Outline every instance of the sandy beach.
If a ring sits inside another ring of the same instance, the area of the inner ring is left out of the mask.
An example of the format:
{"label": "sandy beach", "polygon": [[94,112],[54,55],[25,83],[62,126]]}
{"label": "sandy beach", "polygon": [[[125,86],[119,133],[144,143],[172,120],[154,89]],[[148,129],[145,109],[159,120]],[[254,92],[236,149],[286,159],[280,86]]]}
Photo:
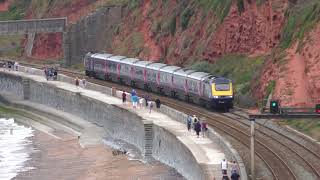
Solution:
{"label": "sandy beach", "polygon": [[114,180],[121,179],[121,180],[164,179],[168,180],[183,179],[175,170],[163,164],[156,162],[150,164],[146,164],[139,161],[131,160],[130,161],[126,155],[118,155],[114,156],[112,153],[112,149],[102,145],[95,146],[86,148],[82,148],[78,143],[78,138],[62,132],[57,133],[59,139],[39,131],[35,130],[32,138],[34,146],[37,150],[31,155],[32,159],[27,162],[27,166],[35,167],[35,169],[22,173],[15,177],[14,180],[33,180],[37,179],[68,180],[105,180],[110,179]]}

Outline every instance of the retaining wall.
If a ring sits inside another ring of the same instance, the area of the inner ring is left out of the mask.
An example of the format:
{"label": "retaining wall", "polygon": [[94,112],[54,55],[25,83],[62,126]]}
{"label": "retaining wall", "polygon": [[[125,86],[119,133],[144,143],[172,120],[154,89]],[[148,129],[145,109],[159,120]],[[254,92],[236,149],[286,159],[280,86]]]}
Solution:
{"label": "retaining wall", "polygon": [[[29,80],[30,93],[28,96],[29,101],[45,105],[80,117],[99,126],[104,128],[107,134],[113,138],[123,140],[137,147],[145,157],[155,153],[155,158],[175,168],[180,173],[184,175],[188,179],[196,180],[203,179],[209,179],[202,176],[203,172],[192,154],[177,137],[164,129],[153,124],[149,121],[144,120],[139,116],[127,110],[114,105],[107,104],[102,102],[77,93],[68,91],[54,86],[54,85]],[[0,72],[0,80],[1,84],[0,88],[0,92],[10,93],[12,95],[17,96],[21,99],[24,99],[23,94],[25,87],[23,84],[22,78],[14,75],[7,75],[6,73]],[[161,149],[159,151],[153,142],[160,142]],[[151,134],[146,134],[149,132],[146,130],[152,128]],[[150,148],[150,144],[145,144],[150,140],[152,148]],[[33,73],[37,71],[29,71]]]}
{"label": "retaining wall", "polygon": [[[112,136],[113,138],[125,140],[127,142],[134,145],[146,156],[150,155],[159,160],[175,168],[182,174],[189,179],[208,179],[208,171],[210,171],[210,166],[198,163],[191,152],[177,136],[159,126],[153,124],[151,134],[149,134],[150,122],[144,120],[140,117],[133,113],[114,105],[107,104],[97,100],[84,96],[80,94],[53,87],[52,85],[37,82],[30,80],[29,86],[25,86],[23,82],[24,78],[0,72],[0,91],[4,91],[9,92],[20,98],[25,99],[24,89],[31,88],[27,99],[42,104],[70,113],[104,128],[108,135]],[[213,141],[221,146],[228,159],[236,160],[239,163],[241,179],[246,180],[247,176],[244,164],[241,158],[228,142],[211,128],[209,128],[208,136]],[[185,123],[187,115],[169,107],[162,105],[159,111],[182,123]],[[121,97],[121,91],[114,91],[110,88],[90,83],[87,83],[87,89],[95,90],[110,95]],[[36,75],[43,75],[43,71],[36,69],[24,67],[20,66],[19,71],[25,72]],[[58,75],[58,80],[69,83],[74,83],[74,79],[63,75]]]}

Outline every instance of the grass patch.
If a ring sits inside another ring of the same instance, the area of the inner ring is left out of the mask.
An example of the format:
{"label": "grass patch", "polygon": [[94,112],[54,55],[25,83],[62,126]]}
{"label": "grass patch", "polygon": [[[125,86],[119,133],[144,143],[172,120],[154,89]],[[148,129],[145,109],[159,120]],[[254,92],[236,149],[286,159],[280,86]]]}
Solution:
{"label": "grass patch", "polygon": [[79,72],[85,72],[85,67],[84,69],[83,63],[80,63],[76,64],[71,65],[71,67],[70,68]]}
{"label": "grass patch", "polygon": [[203,8],[207,11],[213,11],[215,15],[219,18],[220,22],[223,22],[224,19],[228,14],[230,10],[230,8],[232,4],[232,0],[199,0],[195,2],[199,4],[198,5]]}
{"label": "grass patch", "polygon": [[268,99],[268,97],[274,90],[276,83],[276,81],[275,80],[271,80],[268,84],[266,88],[266,94],[264,99]]}
{"label": "grass patch", "polygon": [[0,21],[11,20],[18,20],[22,19],[25,15],[25,12],[28,7],[29,7],[31,0],[14,0],[14,2],[10,5],[9,10],[5,12],[1,12],[0,15]]}
{"label": "grass patch", "polygon": [[299,40],[299,43],[302,43],[303,38],[304,38],[306,33],[308,32],[319,22],[320,18],[320,2],[317,0],[311,0],[308,2],[302,2],[302,4],[298,4],[286,12],[286,16],[288,17],[286,25],[283,30],[281,39],[280,43],[280,47],[283,49],[287,49],[295,40]]}
{"label": "grass patch", "polygon": [[4,115],[13,114],[17,114],[19,111],[14,110],[10,108],[5,107],[7,106],[0,105],[0,114],[2,115],[6,114]]}
{"label": "grass patch", "polygon": [[133,32],[122,42],[118,45],[117,46],[116,50],[115,48],[114,50],[116,54],[121,54],[126,55],[132,57],[136,57],[143,51],[144,45],[144,37],[142,33],[140,32]]}
{"label": "grass patch", "polygon": [[189,21],[193,14],[194,13],[192,9],[188,8],[186,9],[182,12],[182,13],[180,17],[180,22],[182,30],[183,30],[187,29],[189,22]]}
{"label": "grass patch", "polygon": [[305,134],[310,136],[319,141],[320,139],[320,123],[319,119],[287,119],[280,122],[283,125],[288,125],[293,128]]}

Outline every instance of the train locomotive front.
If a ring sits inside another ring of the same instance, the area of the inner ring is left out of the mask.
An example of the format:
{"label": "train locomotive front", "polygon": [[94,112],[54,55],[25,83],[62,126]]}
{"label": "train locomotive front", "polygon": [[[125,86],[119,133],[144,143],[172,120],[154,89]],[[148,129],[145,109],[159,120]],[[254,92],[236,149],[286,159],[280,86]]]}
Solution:
{"label": "train locomotive front", "polygon": [[210,102],[212,107],[216,109],[218,108],[222,108],[226,110],[233,108],[233,101],[234,97],[233,90],[233,85],[231,80],[221,77],[216,78],[212,79],[211,84],[211,93]]}

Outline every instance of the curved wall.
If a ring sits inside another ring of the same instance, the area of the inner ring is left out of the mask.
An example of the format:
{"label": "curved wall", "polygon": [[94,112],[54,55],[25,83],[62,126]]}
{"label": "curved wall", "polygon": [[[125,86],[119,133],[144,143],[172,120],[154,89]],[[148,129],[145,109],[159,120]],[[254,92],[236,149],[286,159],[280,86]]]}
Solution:
{"label": "curved wall", "polygon": [[[107,134],[114,138],[123,140],[135,146],[146,156],[148,149],[153,157],[170,166],[174,167],[178,172],[182,174],[188,179],[195,180],[208,179],[212,179],[212,177],[208,177],[203,171],[200,165],[195,158],[192,153],[176,135],[159,126],[153,124],[147,128],[152,128],[151,135],[149,133],[145,125],[150,125],[150,121],[146,121],[134,113],[115,105],[109,104],[103,102],[83,95],[79,93],[69,91],[51,84],[43,83],[13,75],[0,72],[0,93],[9,93],[21,99],[28,99],[29,101],[52,107],[52,108],[72,114],[99,126],[104,128]],[[30,88],[27,98],[25,98],[24,90]],[[33,73],[37,74],[41,73]]]}

